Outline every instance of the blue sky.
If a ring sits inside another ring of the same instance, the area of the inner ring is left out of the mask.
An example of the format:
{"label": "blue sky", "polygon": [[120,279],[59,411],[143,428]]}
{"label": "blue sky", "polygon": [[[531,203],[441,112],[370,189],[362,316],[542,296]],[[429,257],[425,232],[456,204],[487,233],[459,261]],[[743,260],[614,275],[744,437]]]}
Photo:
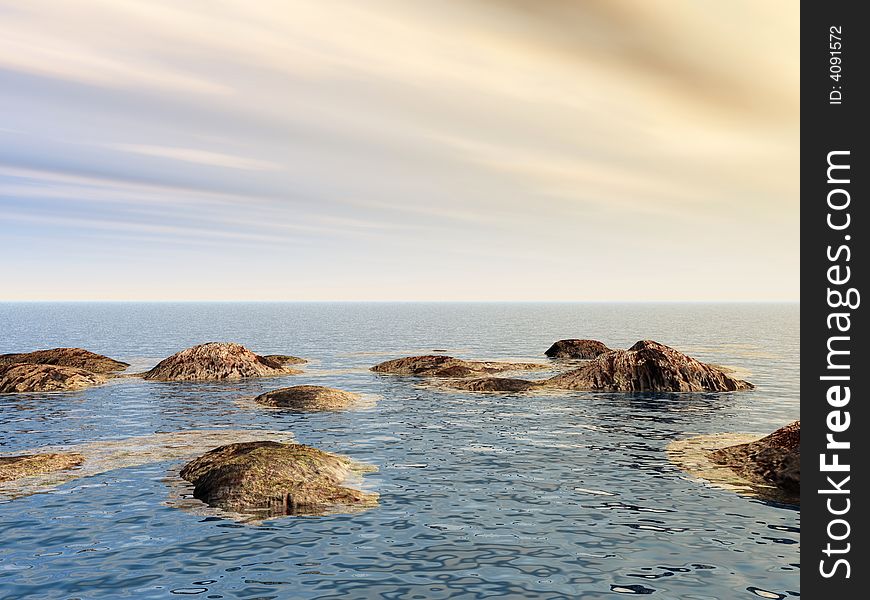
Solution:
{"label": "blue sky", "polygon": [[790,2],[600,1],[581,3],[502,1],[153,2],[85,0],[74,2],[0,2],[0,273],[0,300],[792,300],[798,299],[798,11]]}

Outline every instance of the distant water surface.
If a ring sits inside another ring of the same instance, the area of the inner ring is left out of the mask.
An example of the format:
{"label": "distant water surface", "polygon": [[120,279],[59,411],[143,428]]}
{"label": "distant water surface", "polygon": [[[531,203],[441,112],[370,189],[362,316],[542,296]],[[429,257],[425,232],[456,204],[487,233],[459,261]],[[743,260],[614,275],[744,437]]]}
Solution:
{"label": "distant water surface", "polygon": [[[133,380],[69,394],[0,396],[0,453],[193,429],[254,429],[291,432],[297,441],[347,455],[380,468],[364,485],[382,495],[379,508],[358,514],[283,518],[256,527],[171,507],[166,477],[181,464],[172,461],[127,467],[66,483],[51,491],[0,503],[0,598],[133,598],[387,598],[402,599],[514,597],[604,599],[637,594],[672,599],[788,598],[799,595],[799,512],[795,508],[749,499],[693,481],[666,459],[667,443],[693,434],[740,431],[766,433],[799,417],[799,305],[766,304],[196,304],[36,304],[0,304],[0,353],[76,345],[146,368],[180,349],[207,341],[237,341],[260,353],[288,353],[312,359],[301,376],[232,383],[166,384]],[[706,361],[739,368],[758,388],[746,393],[641,395],[572,393],[558,396],[480,395],[433,390],[408,379],[374,375],[366,368],[388,358],[440,349],[464,358],[545,360],[542,352],[555,340],[569,337],[598,338],[612,347],[626,347],[641,339],[656,339]],[[377,403],[349,413],[297,414],[253,408],[238,400],[276,387],[306,383],[332,386],[380,397]]]}

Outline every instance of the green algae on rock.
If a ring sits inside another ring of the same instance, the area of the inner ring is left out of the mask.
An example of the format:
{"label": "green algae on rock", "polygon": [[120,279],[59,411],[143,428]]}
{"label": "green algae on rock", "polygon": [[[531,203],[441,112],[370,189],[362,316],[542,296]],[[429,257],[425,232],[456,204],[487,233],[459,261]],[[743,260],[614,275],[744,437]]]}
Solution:
{"label": "green algae on rock", "polygon": [[270,516],[300,514],[319,514],[336,510],[368,508],[377,504],[377,495],[341,485],[354,471],[361,472],[361,466],[348,458],[299,444],[289,444],[270,441],[253,441],[220,446],[191,461],[181,469],[180,476],[194,485],[194,497],[211,506],[238,513],[252,513]]}
{"label": "green algae on rock", "polygon": [[257,355],[240,344],[230,343],[212,342],[195,346],[179,352],[165,359],[143,375],[145,380],[170,381],[188,381],[231,380],[255,377],[271,377],[298,374],[302,372],[284,366],[276,360]]}
{"label": "green algae on rock", "polygon": [[302,412],[339,410],[347,408],[355,403],[360,399],[361,395],[337,389],[323,386],[307,385],[299,385],[270,391],[256,397],[255,402],[264,406],[285,408]]}
{"label": "green algae on rock", "polygon": [[77,453],[39,453],[37,454],[29,454],[0,456],[0,482],[7,482],[29,477],[71,469],[80,465],[85,461],[85,457]]}
{"label": "green algae on rock", "polygon": [[15,393],[76,391],[104,383],[108,380],[106,376],[82,369],[71,367],[43,364],[19,363],[0,365],[0,394]]}
{"label": "green algae on rock", "polygon": [[77,368],[100,374],[107,374],[125,370],[129,364],[80,348],[55,348],[46,350],[41,350],[25,353],[6,354],[0,355],[0,365],[17,363],[38,364],[44,364]]}

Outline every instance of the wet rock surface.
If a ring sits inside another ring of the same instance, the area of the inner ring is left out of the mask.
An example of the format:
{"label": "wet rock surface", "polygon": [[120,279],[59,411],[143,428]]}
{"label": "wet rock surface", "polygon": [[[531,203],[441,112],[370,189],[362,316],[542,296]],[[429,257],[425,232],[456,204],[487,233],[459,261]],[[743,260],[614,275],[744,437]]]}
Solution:
{"label": "wet rock surface", "polygon": [[564,339],[556,342],[547,350],[545,351],[545,355],[551,358],[562,359],[593,359],[607,352],[611,351],[606,345],[599,341],[586,339]]}
{"label": "wet rock surface", "polygon": [[0,365],[0,393],[60,392],[65,391],[76,391],[107,382],[106,376],[78,368],[43,364],[16,363]]}
{"label": "wet rock surface", "polygon": [[180,476],[194,485],[194,496],[211,506],[238,513],[259,513],[269,516],[299,514],[316,514],[343,507],[363,508],[376,505],[377,495],[346,487],[342,485],[354,469],[354,464],[350,459],[300,444],[288,444],[270,441],[253,441],[226,445],[216,448],[193,460],[182,468]]}
{"label": "wet rock surface", "polygon": [[213,342],[191,347],[165,359],[143,375],[146,380],[169,381],[189,381],[230,380],[254,377],[268,377],[297,374],[301,371],[291,369],[281,364],[276,360],[257,355],[240,344],[232,343]]}
{"label": "wet rock surface", "polygon": [[0,482],[12,481],[26,477],[45,474],[68,469],[81,465],[85,459],[83,455],[76,453],[42,453],[40,454],[29,454],[10,456],[0,456]]}
{"label": "wet rock surface", "polygon": [[302,385],[273,390],[260,395],[255,398],[255,402],[265,406],[285,408],[302,412],[340,410],[350,407],[359,400],[360,395],[349,392],[324,386]]}
{"label": "wet rock surface", "polygon": [[741,476],[752,482],[771,485],[793,494],[799,495],[800,489],[800,421],[796,421],[756,441],[722,448],[709,453],[709,458],[715,463],[728,467]]}
{"label": "wet rock surface", "polygon": [[54,348],[56,349],[41,350],[25,353],[6,354],[0,355],[0,365],[19,363],[34,364],[44,364],[77,368],[101,374],[107,374],[125,370],[129,364],[80,348]]}

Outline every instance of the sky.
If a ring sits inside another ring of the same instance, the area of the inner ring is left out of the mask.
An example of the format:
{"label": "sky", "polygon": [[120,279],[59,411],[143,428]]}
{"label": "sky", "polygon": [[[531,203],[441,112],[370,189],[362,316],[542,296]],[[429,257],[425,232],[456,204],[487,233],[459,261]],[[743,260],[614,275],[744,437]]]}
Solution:
{"label": "sky", "polygon": [[464,0],[176,1],[148,0],[0,1],[0,300],[509,301],[796,301],[799,297],[799,13],[795,2],[739,0]]}

